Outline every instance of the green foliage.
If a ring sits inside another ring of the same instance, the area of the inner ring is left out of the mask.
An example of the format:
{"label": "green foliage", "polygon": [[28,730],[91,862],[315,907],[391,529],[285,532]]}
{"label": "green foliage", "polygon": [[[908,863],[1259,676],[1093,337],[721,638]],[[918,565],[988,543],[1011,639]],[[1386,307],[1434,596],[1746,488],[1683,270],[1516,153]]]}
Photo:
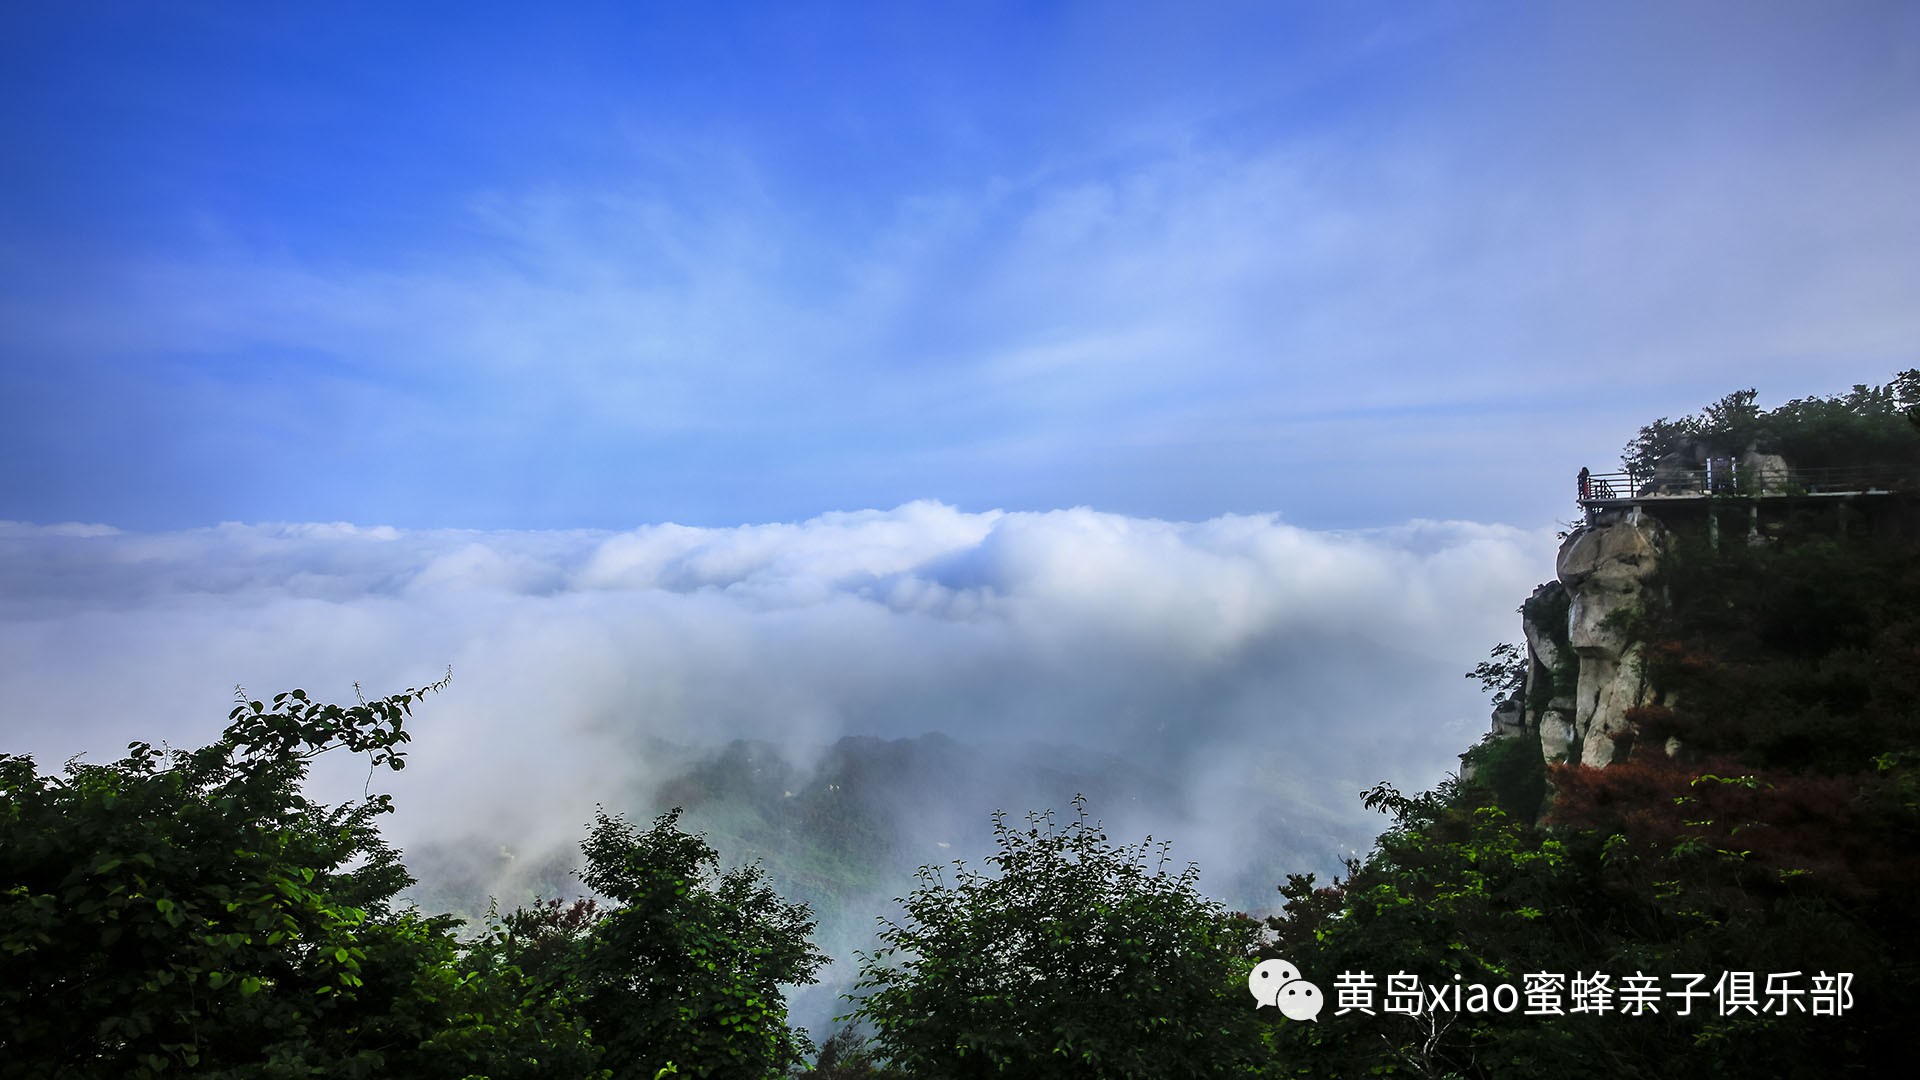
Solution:
{"label": "green foliage", "polygon": [[555,1067],[591,1075],[592,1053],[569,1018],[530,998],[516,970],[502,969],[481,980],[465,963],[447,922],[392,910],[391,899],[410,879],[374,824],[392,805],[384,794],[331,809],[306,799],[298,788],[313,757],[338,749],[367,754],[372,768],[404,766],[405,718],[424,689],[349,708],[314,703],[298,689],[267,702],[242,699],[220,741],[199,750],[160,752],[141,742],[111,766],[71,764],[59,775],[40,775],[29,758],[0,755],[0,952],[8,961],[0,989],[0,1076],[144,1077],[189,1073],[198,1076],[530,1076]]}
{"label": "green foliage", "polygon": [[1676,421],[1662,417],[1641,428],[1636,437],[1622,450],[1622,468],[1638,481],[1653,475],[1655,463],[1685,447],[1698,433],[1699,420],[1688,416]]}
{"label": "green foliage", "polygon": [[1466,674],[1465,678],[1477,680],[1497,705],[1518,695],[1523,687],[1528,671],[1529,660],[1525,648],[1511,643],[1501,643],[1492,648],[1488,660],[1482,661]]}
{"label": "green foliage", "polygon": [[793,1076],[809,1076],[819,1080],[886,1080],[903,1075],[886,1068],[873,1047],[851,1024],[839,1029],[821,1045],[818,1056],[810,1069],[794,1071]]}
{"label": "green foliage", "polygon": [[1546,794],[1546,768],[1539,741],[1530,737],[1488,738],[1467,752],[1463,759],[1472,766],[1473,782],[1491,792],[1495,802],[1504,812],[1521,821],[1532,821],[1538,816]]}
{"label": "green foliage", "polygon": [[583,932],[550,926],[535,934],[524,919],[508,953],[526,961],[546,984],[578,996],[582,1012],[616,1077],[647,1075],[667,1061],[691,1076],[758,1080],[783,1073],[812,1050],[804,1032],[790,1031],[780,986],[809,983],[826,960],[809,941],[814,922],[806,905],[786,903],[764,884],[757,865],[721,872],[717,853],[699,836],[679,831],[677,810],[660,816],[644,831],[623,819],[601,814],[583,848],[589,864],[581,877],[615,906]]}
{"label": "green foliage", "polygon": [[[1392,1075],[1498,1077],[1557,1075],[1830,1075],[1846,1061],[1864,1061],[1869,1040],[1894,1038],[1912,999],[1888,938],[1862,923],[1862,911],[1808,884],[1817,874],[1785,879],[1714,842],[1639,834],[1633,819],[1661,800],[1650,787],[1620,801],[1616,821],[1540,830],[1500,809],[1484,786],[1451,784],[1410,798],[1381,785],[1367,801],[1395,819],[1368,859],[1331,887],[1316,888],[1311,876],[1294,876],[1282,890],[1286,910],[1270,924],[1278,937],[1271,950],[1328,984],[1340,973],[1364,973],[1375,981],[1374,1014],[1338,1014],[1335,991],[1320,1024],[1281,1027],[1277,1058],[1304,1076]],[[1855,972],[1857,1006],[1847,1016],[1675,1014],[1670,1002],[1654,1016],[1532,1016],[1446,1011],[1415,1017],[1382,1009],[1387,975],[1411,972],[1425,986],[1523,984],[1528,973],[1610,972],[1616,986],[1624,975],[1693,972]],[[1610,777],[1625,766],[1602,770],[1556,769],[1558,776]],[[1742,799],[1761,796],[1741,784],[1706,784]],[[1717,805],[1676,809],[1676,819],[1727,810]]]}
{"label": "green foliage", "polygon": [[[1670,523],[1672,536],[1641,603],[1619,614],[1615,628],[1640,645],[1657,701],[1629,711],[1624,760],[1603,769],[1551,766],[1538,788],[1539,750],[1521,739],[1490,742],[1468,753],[1476,777],[1409,798],[1382,784],[1364,800],[1394,817],[1372,854],[1329,888],[1297,874],[1286,885],[1274,952],[1313,974],[1414,972],[1425,985],[1520,983],[1526,973],[1851,972],[1854,1002],[1845,1016],[1673,1014],[1626,1018],[1355,1014],[1280,1029],[1280,1057],[1307,1075],[1829,1075],[1874,1060],[1874,1047],[1900,1044],[1920,996],[1920,697],[1920,552],[1908,504],[1774,508],[1757,543],[1712,542],[1704,526]],[[1749,443],[1803,466],[1920,463],[1920,371],[1907,371],[1886,386],[1758,410],[1751,390],[1731,395],[1694,417],[1651,423],[1627,449],[1629,470],[1649,473],[1655,460],[1691,441],[1716,454],[1739,454]],[[1542,786],[1553,794],[1546,828],[1533,827]],[[1549,627],[1565,616],[1526,607],[1531,623]]]}
{"label": "green foliage", "polygon": [[1794,399],[1770,411],[1757,408],[1754,389],[1739,390],[1702,409],[1699,414],[1674,420],[1660,418],[1645,426],[1623,450],[1623,470],[1642,478],[1653,474],[1656,461],[1693,443],[1718,456],[1740,456],[1750,445],[1762,452],[1780,454],[1796,467],[1812,468],[1847,465],[1907,465],[1920,463],[1920,370],[1906,370],[1882,386],[1857,385],[1846,395]]}
{"label": "green foliage", "polygon": [[803,1033],[789,1032],[778,985],[808,981],[824,959],[807,940],[813,923],[805,906],[783,904],[751,868],[719,874],[715,851],[664,816],[646,833],[604,814],[585,846],[588,882],[614,904],[550,902],[512,913],[465,946],[453,936],[457,920],[395,909],[392,898],[412,881],[375,826],[392,804],[384,794],[329,809],[300,794],[310,760],[334,749],[366,754],[371,768],[404,766],[405,718],[423,691],[350,707],[313,703],[302,690],[238,705],[220,742],[200,750],[163,753],[136,743],[122,761],[42,777],[28,758],[0,755],[0,946],[9,977],[0,983],[0,1076],[151,1077],[555,1077],[690,1075],[760,1079],[781,1074],[810,1048]]}
{"label": "green foliage", "polygon": [[1920,679],[1920,544],[1896,536],[1856,535],[1844,541],[1833,534],[1831,509],[1816,519],[1784,521],[1770,544],[1712,544],[1695,529],[1676,533],[1651,585],[1669,600],[1636,613],[1628,628],[1634,639],[1645,642],[1647,676],[1675,698],[1671,707],[1641,715],[1641,735],[1659,742],[1676,735],[1693,753],[1732,755],[1747,765],[1844,773],[1864,772],[1874,755],[1920,748],[1920,702],[1912,692]]}
{"label": "green foliage", "polygon": [[1259,927],[1197,894],[1194,867],[1169,874],[1167,845],[1114,846],[1077,798],[1075,818],[1060,827],[1050,815],[1030,815],[1023,830],[994,817],[998,852],[987,860],[998,872],[990,876],[956,864],[952,885],[935,868],[923,868],[901,922],[883,921],[882,948],[863,956],[857,1016],[873,1025],[878,1044],[894,1065],[913,1077],[959,1077],[1003,1073],[1027,1077],[1205,1077],[1249,1074],[1268,1061],[1270,1027],[1250,1009],[1244,983]]}
{"label": "green foliage", "polygon": [[1890,386],[1893,392],[1895,404],[1899,411],[1916,429],[1920,429],[1920,369],[1908,369],[1897,374]]}

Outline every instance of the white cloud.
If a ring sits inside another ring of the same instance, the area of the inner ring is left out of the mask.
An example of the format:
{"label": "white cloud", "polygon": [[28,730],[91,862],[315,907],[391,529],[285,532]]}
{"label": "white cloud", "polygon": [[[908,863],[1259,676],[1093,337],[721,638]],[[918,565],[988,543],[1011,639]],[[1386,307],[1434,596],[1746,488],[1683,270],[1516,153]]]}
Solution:
{"label": "white cloud", "polygon": [[[300,686],[322,697],[347,698],[356,679],[373,695],[429,681],[451,662],[455,682],[417,712],[414,767],[395,779],[402,839],[480,833],[524,849],[570,842],[597,801],[635,806],[652,778],[648,738],[700,744],[746,735],[808,748],[849,733],[906,736],[938,729],[971,741],[1072,743],[1142,759],[1194,792],[1181,812],[1194,853],[1229,859],[1241,826],[1217,791],[1293,776],[1299,799],[1351,823],[1350,844],[1367,840],[1352,794],[1375,779],[1430,783],[1482,729],[1484,708],[1460,673],[1516,628],[1513,606],[1549,569],[1552,538],[1503,527],[1436,521],[1361,533],[1310,532],[1263,515],[1178,524],[1074,509],[1047,513],[968,513],[924,502],[790,523],[710,530],[661,525],[621,533],[412,531],[331,525],[238,525],[156,534],[10,525],[0,535],[0,704],[11,752],[34,751],[46,764],[83,751],[103,761],[134,737],[197,746],[220,729],[234,682],[260,694]],[[358,791],[365,775],[337,768],[319,779],[339,796]]]}

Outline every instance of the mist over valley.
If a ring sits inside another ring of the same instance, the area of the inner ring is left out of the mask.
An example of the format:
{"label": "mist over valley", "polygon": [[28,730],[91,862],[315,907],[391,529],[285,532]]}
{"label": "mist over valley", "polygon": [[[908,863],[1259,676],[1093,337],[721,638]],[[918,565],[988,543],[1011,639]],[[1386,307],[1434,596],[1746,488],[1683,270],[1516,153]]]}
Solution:
{"label": "mist over valley", "polygon": [[[642,820],[678,804],[730,862],[760,859],[780,886],[815,905],[839,957],[858,946],[919,865],[984,856],[993,812],[1063,811],[1079,793],[1116,836],[1171,838],[1176,862],[1196,861],[1211,892],[1251,911],[1272,905],[1280,868],[1332,873],[1378,829],[1354,796],[1378,780],[1429,785],[1484,726],[1485,700],[1461,674],[1511,620],[1511,601],[1543,575],[1552,537],[1504,527],[1437,522],[1350,532],[1302,530],[1272,515],[1177,523],[1093,512],[969,513],[934,502],[723,530],[655,525],[621,533],[415,531],[335,525],[231,526],[166,533],[13,525],[0,528],[0,648],[25,661],[0,671],[0,713],[68,718],[21,733],[41,760],[108,759],[135,737],[197,746],[219,732],[237,680],[255,694],[299,686],[337,700],[420,682],[451,664],[454,682],[417,713],[412,768],[384,782],[401,808],[385,830],[407,854],[424,905],[469,913],[585,891],[569,875],[596,805]],[[359,795],[366,771],[321,759],[312,786],[322,799]]]}

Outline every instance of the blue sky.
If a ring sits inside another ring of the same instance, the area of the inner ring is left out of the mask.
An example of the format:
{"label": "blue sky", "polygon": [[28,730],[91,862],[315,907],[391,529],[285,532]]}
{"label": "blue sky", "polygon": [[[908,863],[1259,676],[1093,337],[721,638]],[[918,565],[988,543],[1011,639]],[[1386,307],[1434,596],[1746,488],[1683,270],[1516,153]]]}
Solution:
{"label": "blue sky", "polygon": [[1766,402],[1841,389],[1920,362],[1920,110],[1920,12],[1905,4],[1310,5],[436,5],[36,4],[14,9],[0,55],[0,440],[0,519],[171,530],[231,521],[341,521],[408,528],[627,528],[660,521],[718,527],[936,500],[970,511],[1072,508],[1181,520],[1270,511],[1312,528],[1380,527],[1415,518],[1457,518],[1538,527],[1566,517],[1571,472],[1609,463],[1636,426],[1753,384]]}

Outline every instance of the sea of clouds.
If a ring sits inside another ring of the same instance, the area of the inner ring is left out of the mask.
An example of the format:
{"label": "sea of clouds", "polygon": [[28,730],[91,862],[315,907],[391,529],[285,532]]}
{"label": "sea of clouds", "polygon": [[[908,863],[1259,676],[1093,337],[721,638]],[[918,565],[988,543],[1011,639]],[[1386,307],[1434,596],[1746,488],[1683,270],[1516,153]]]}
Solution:
{"label": "sea of clouds", "polygon": [[[76,754],[107,762],[134,738],[200,746],[221,730],[237,683],[257,697],[298,686],[323,699],[351,700],[357,682],[370,699],[453,673],[452,685],[417,708],[410,769],[372,780],[401,805],[388,832],[403,845],[481,837],[523,851],[575,844],[595,807],[641,809],[665,767],[649,747],[716,745],[734,737],[772,740],[802,762],[844,734],[908,737],[935,731],[984,746],[1077,747],[1127,758],[1163,776],[1182,798],[1137,823],[1175,837],[1182,857],[1231,863],[1250,844],[1248,790],[1299,801],[1361,851],[1378,825],[1360,812],[1354,793],[1381,779],[1416,787],[1438,781],[1486,726],[1484,698],[1460,673],[1518,630],[1515,605],[1551,571],[1553,536],[1504,526],[1430,521],[1356,532],[1306,531],[1269,514],[1172,523],[1077,509],[1040,513],[968,512],[935,502],[827,515],[800,522],[709,529],[657,524],[624,531],[412,531],[341,524],[235,524],[163,533],[130,533],[103,526],[0,524],[0,748],[53,766]],[[366,790],[365,765],[341,759],[315,773],[319,794],[337,800]]]}

